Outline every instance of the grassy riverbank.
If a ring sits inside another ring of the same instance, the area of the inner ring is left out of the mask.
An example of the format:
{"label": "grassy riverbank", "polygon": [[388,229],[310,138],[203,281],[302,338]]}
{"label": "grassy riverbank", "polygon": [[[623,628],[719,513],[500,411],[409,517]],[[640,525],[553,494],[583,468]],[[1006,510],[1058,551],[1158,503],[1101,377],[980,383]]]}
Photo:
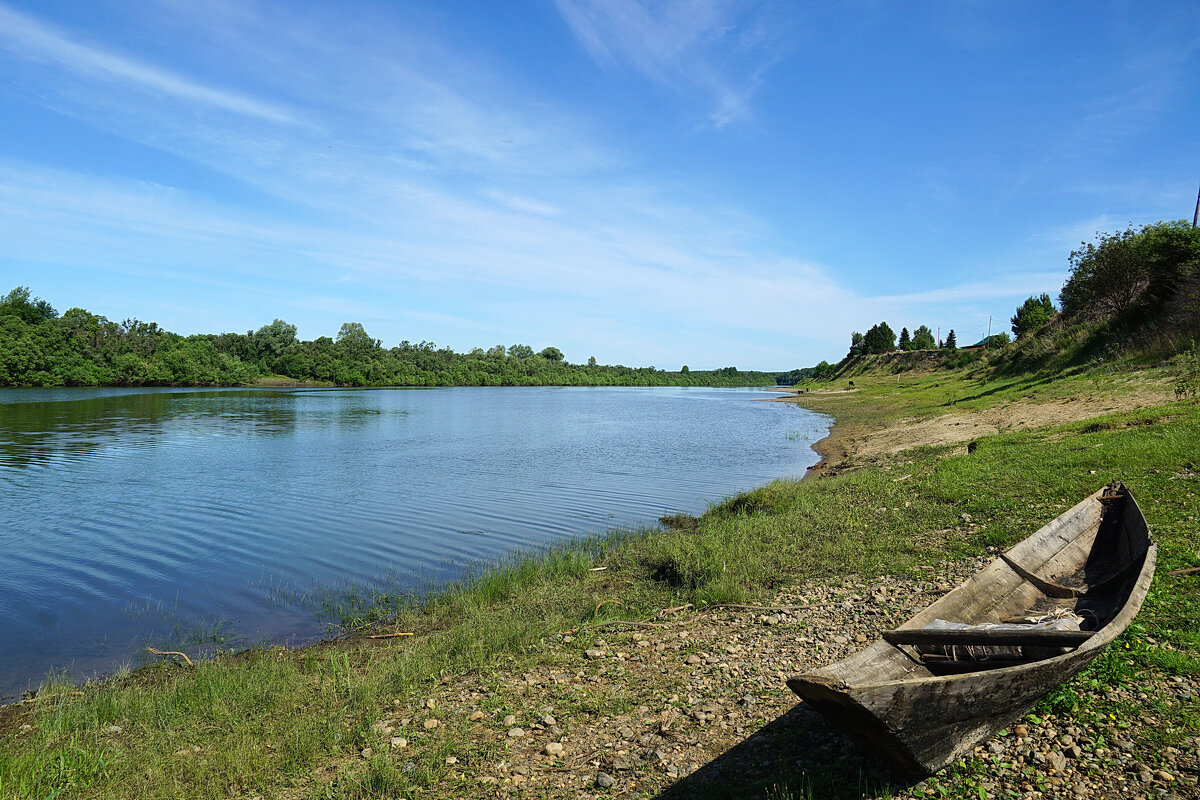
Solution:
{"label": "grassy riverbank", "polygon": [[[188,797],[726,796],[983,796],[1005,796],[1004,773],[1064,797],[1078,781],[1139,780],[1134,763],[1171,774],[1151,784],[1187,795],[1197,787],[1180,782],[1195,767],[1200,721],[1197,696],[1168,692],[1173,677],[1192,682],[1200,673],[1200,576],[1168,573],[1200,564],[1200,405],[1162,401],[1169,390],[1166,375],[1132,373],[1120,376],[1082,374],[1066,381],[987,383],[958,374],[857,379],[854,392],[826,385],[802,402],[837,415],[842,432],[833,475],[810,481],[780,481],[740,496],[668,531],[614,534],[497,565],[441,596],[421,601],[377,595],[355,613],[389,618],[353,637],[297,651],[272,648],[227,655],[189,667],[166,663],[97,685],[50,684],[33,700],[0,714],[0,797]],[[1058,727],[1086,729],[1090,760],[1077,759],[1068,771],[986,752],[962,767],[914,787],[894,782],[816,719],[793,725],[795,701],[778,676],[837,658],[923,602],[918,592],[937,587],[998,547],[1017,541],[1113,478],[1125,481],[1138,497],[1161,548],[1153,591],[1129,636],[1080,678],[1056,693],[1040,713],[1057,715]],[[929,420],[970,423],[972,434],[912,448],[899,433]],[[1054,405],[1079,411],[1038,427],[1021,424],[1025,410]],[[1131,760],[1113,757],[1111,726],[1130,747]]]}

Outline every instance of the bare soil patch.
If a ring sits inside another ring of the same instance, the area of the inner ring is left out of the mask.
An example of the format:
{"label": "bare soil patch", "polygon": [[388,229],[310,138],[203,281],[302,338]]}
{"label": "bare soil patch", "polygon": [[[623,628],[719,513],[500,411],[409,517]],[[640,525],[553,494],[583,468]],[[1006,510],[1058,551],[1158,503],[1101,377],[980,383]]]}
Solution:
{"label": "bare soil patch", "polygon": [[[1116,396],[1080,396],[1041,402],[1022,400],[966,413],[949,413],[929,419],[902,419],[879,426],[837,422],[827,438],[813,445],[824,460],[812,469],[822,472],[840,471],[873,463],[907,449],[920,446],[943,446],[969,442],[993,434],[1065,424],[1117,412],[1125,412],[1164,404],[1175,399],[1171,388],[1165,385],[1146,385]],[[805,396],[781,397],[782,401],[804,404]]]}

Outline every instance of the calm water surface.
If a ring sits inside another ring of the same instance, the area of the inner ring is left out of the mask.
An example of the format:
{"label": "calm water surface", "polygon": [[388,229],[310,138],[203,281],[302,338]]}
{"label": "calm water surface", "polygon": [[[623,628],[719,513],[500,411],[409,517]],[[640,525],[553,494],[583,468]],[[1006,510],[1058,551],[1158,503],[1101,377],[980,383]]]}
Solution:
{"label": "calm water surface", "polygon": [[9,700],[56,669],[68,669],[77,679],[143,659],[144,646],[184,646],[214,635],[228,645],[312,639],[327,627],[313,608],[323,589],[354,582],[412,586],[453,577],[469,563],[575,535],[652,522],[665,513],[702,511],[711,502],[778,477],[801,475],[817,458],[808,445],[826,434],[829,419],[785,403],[754,402],[770,395],[756,390],[587,388],[460,388],[416,390],[0,390],[0,698]]}

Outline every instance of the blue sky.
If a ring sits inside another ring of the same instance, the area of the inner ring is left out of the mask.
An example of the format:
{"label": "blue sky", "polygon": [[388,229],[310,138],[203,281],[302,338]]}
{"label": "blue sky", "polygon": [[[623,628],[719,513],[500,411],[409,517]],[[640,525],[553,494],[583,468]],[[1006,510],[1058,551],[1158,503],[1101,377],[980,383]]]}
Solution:
{"label": "blue sky", "polygon": [[726,0],[539,0],[327,3],[169,0],[0,2],[0,292],[24,284],[56,306],[153,321],[180,333],[254,330],[278,317],[298,325],[301,337],[334,336],[342,322],[359,321],[386,345],[427,339],[460,351],[499,344],[558,345],[569,360],[636,365],[786,369],[844,356],[851,334],[885,318],[892,327],[955,329],[961,344],[1001,329],[1024,297],[1061,288],[1070,250],[1098,231],[1192,215],[1200,173],[1200,7],[1194,2],[734,2]]}

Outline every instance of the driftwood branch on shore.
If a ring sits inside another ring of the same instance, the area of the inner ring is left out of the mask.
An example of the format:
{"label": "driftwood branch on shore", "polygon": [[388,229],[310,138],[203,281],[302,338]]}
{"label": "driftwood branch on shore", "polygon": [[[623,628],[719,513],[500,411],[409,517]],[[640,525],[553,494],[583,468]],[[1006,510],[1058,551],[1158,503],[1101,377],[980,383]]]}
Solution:
{"label": "driftwood branch on shore", "polygon": [[589,629],[615,626],[620,627],[651,628],[668,627],[663,623],[655,623],[635,621],[619,620],[612,620],[601,622],[583,625],[566,632],[564,635],[572,635],[582,630]]}
{"label": "driftwood branch on shore", "polygon": [[805,610],[829,606],[835,603],[820,603],[796,605],[766,606],[733,604],[714,604],[706,607],[706,610],[711,609],[728,609],[743,610],[766,611],[784,611]]}
{"label": "driftwood branch on shore", "polygon": [[694,608],[693,604],[687,603],[682,605],[660,610],[658,614],[659,618],[661,618],[669,614],[685,610],[689,608]]}
{"label": "driftwood branch on shore", "polygon": [[148,651],[157,656],[178,656],[186,662],[188,666],[194,666],[194,662],[184,653],[179,651],[161,651],[151,647],[147,647]]}
{"label": "driftwood branch on shore", "polygon": [[368,635],[363,638],[374,639],[381,639],[414,636],[414,633],[410,632],[395,632],[386,634]]}

